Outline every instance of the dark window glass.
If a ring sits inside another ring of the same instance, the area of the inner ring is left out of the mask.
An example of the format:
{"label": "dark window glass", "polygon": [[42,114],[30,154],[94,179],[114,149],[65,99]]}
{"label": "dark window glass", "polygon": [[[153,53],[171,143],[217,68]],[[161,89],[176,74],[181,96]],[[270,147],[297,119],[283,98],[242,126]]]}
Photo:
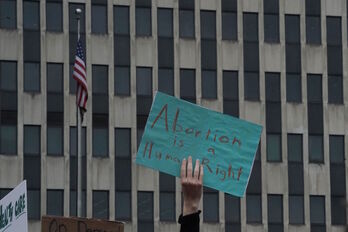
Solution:
{"label": "dark window glass", "polygon": [[307,94],[308,102],[313,103],[321,103],[322,101],[322,78],[320,74],[308,74],[307,77]]}
{"label": "dark window glass", "polygon": [[247,223],[262,223],[262,212],[261,195],[255,195],[247,194],[246,197],[246,207]]}
{"label": "dark window glass", "polygon": [[330,159],[330,163],[344,164],[345,160],[344,146],[344,136],[338,135],[330,135],[329,138],[329,145]]}
{"label": "dark window glass", "polygon": [[54,93],[62,93],[63,91],[63,64],[47,63],[47,92]]}
{"label": "dark window glass", "polygon": [[217,82],[216,71],[202,70],[202,98],[211,99],[216,99],[217,97]]}
{"label": "dark window glass", "polygon": [[257,72],[244,72],[244,96],[245,100],[254,101],[258,101],[259,99],[259,73]]}
{"label": "dark window glass", "polygon": [[94,129],[93,127],[93,156],[100,157],[107,157],[108,155],[108,129],[106,128],[99,128],[95,127]]}
{"label": "dark window glass", "polygon": [[[311,228],[314,224],[314,226],[319,225],[325,225],[325,220],[326,222],[325,215],[325,196],[315,196],[311,195],[310,198],[310,216]],[[314,231],[316,230],[311,230]]]}
{"label": "dark window glass", "polygon": [[94,77],[92,83],[93,94],[103,94],[107,95],[108,93],[108,66],[100,65],[93,65],[92,68],[92,76]]}
{"label": "dark window glass", "polygon": [[[152,68],[144,67],[137,67],[136,71],[136,75],[137,107],[137,114],[140,115],[148,115],[152,102]],[[146,123],[146,118],[145,121]]]}
{"label": "dark window glass", "polygon": [[24,155],[40,155],[41,151],[40,130],[40,126],[26,126],[25,124],[24,129]]}
{"label": "dark window glass", "polygon": [[216,40],[203,40],[205,39],[201,40],[201,65],[203,69],[216,69],[217,65],[217,53]]}
{"label": "dark window glass", "polygon": [[304,197],[300,195],[289,195],[289,224],[304,224]]}
{"label": "dark window glass", "polygon": [[324,162],[323,151],[323,136],[321,135],[309,135],[309,161],[312,162],[317,162],[322,163]]}
{"label": "dark window glass", "polygon": [[0,127],[0,137],[1,141],[0,146],[0,153],[3,154],[11,154],[15,155],[17,152],[17,126],[15,125],[10,125],[2,124]]}
{"label": "dark window glass", "polygon": [[204,39],[216,39],[216,15],[215,11],[204,11],[202,10],[200,14],[201,24],[201,38]]}
{"label": "dark window glass", "polygon": [[264,12],[267,13],[274,13],[278,14],[279,10],[279,0],[264,0],[263,3],[264,3],[263,7],[264,5]]}
{"label": "dark window glass", "polygon": [[303,164],[301,163],[292,162],[288,162],[288,183],[289,193],[292,194],[299,194],[303,195],[304,191],[304,183]]}
{"label": "dark window glass", "polygon": [[[227,194],[225,194],[225,217],[226,227],[228,224],[236,226],[240,226],[241,222],[240,205],[240,199],[231,195]],[[232,231],[230,230],[224,230],[227,231]],[[241,230],[237,230],[235,231],[239,231]]]}
{"label": "dark window glass", "polygon": [[40,194],[40,190],[32,190],[28,189],[27,194],[27,198],[28,206],[27,204],[28,214],[28,219],[31,220],[40,220],[41,216],[41,214],[40,210],[41,204],[40,200],[41,200]]}
{"label": "dark window glass", "polygon": [[63,127],[49,126],[47,126],[47,155],[63,155]]}
{"label": "dark window glass", "polygon": [[288,161],[291,162],[298,162],[302,163],[303,157],[302,134],[288,134],[287,137],[287,142],[288,150],[287,148],[288,154]]}
{"label": "dark window glass", "polygon": [[286,43],[300,43],[300,16],[298,15],[285,15],[285,37]]}
{"label": "dark window glass", "polygon": [[346,197],[344,196],[342,197],[331,197],[331,221],[332,225],[346,225]]}
{"label": "dark window glass", "polygon": [[49,31],[58,32],[62,32],[63,28],[63,17],[62,2],[61,0],[58,0],[54,1],[46,1],[46,30]]}
{"label": "dark window glass", "polygon": [[328,16],[327,18],[326,16],[327,34],[327,44],[330,45],[341,45],[342,43],[341,23],[341,18],[339,17],[332,17]]}
{"label": "dark window glass", "polygon": [[17,2],[13,0],[3,0],[1,1],[0,2],[0,28],[11,29],[15,29],[17,26],[17,13],[16,15],[17,9]]}
{"label": "dark window glass", "polygon": [[143,3],[138,0],[136,2],[136,35],[139,36],[151,36],[152,32],[151,9],[151,1],[144,1],[144,3]]}
{"label": "dark window glass", "polygon": [[153,232],[154,230],[154,221],[153,223],[154,217],[154,207],[153,196],[153,192],[148,192],[138,191],[137,198],[137,202],[138,216],[137,214],[138,220],[138,232]]}
{"label": "dark window glass", "polygon": [[4,91],[2,90],[9,91],[16,91],[17,89],[17,63],[12,61],[0,61],[0,91]]}
{"label": "dark window glass", "polygon": [[268,133],[267,136],[267,161],[272,162],[280,162],[282,161],[281,142],[281,135],[279,134],[272,134]]}
{"label": "dark window glass", "polygon": [[276,14],[265,14],[264,17],[264,40],[265,42],[274,43],[278,43],[279,41],[279,17],[278,13]]}
{"label": "dark window glass", "polygon": [[163,221],[174,221],[176,220],[175,209],[176,211],[175,190],[175,177],[169,175],[164,173],[160,173],[159,177],[160,203],[160,220]]}
{"label": "dark window glass", "polygon": [[27,92],[40,92],[40,63],[33,63],[25,62],[24,65],[24,91]]}
{"label": "dark window glass", "polygon": [[47,215],[58,216],[63,216],[64,214],[64,190],[47,190]]}
{"label": "dark window glass", "polygon": [[158,90],[165,93],[170,95],[174,95],[174,73],[173,69],[159,69],[158,72]]}
{"label": "dark window glass", "polygon": [[330,76],[329,74],[328,81],[328,102],[334,104],[343,104],[343,80],[342,76]]}
{"label": "dark window glass", "polygon": [[24,30],[23,35],[23,56],[24,62],[39,62],[40,60],[40,32],[38,31],[32,31]]}
{"label": "dark window glass", "polygon": [[307,14],[306,19],[306,40],[307,44],[312,44],[317,45],[321,44],[321,20],[320,16],[308,16]]}
{"label": "dark window glass", "polygon": [[311,15],[320,15],[321,7],[320,9],[321,5],[321,1],[319,0],[306,0],[305,2],[306,10],[306,14]]}
{"label": "dark window glass", "polygon": [[114,33],[118,35],[129,35],[130,33],[129,13],[129,7],[127,6],[114,6]]}
{"label": "dark window glass", "polygon": [[99,34],[106,34],[107,32],[107,9],[106,0],[104,4],[101,3],[97,4],[96,4],[92,1],[91,18],[92,29],[92,33]]}
{"label": "dark window glass", "polygon": [[180,97],[183,99],[191,102],[194,103],[196,102],[196,87],[195,70],[193,69],[180,69]]}
{"label": "dark window glass", "polygon": [[194,38],[195,36],[195,24],[194,5],[194,0],[180,0],[179,3],[179,32],[180,38]]}
{"label": "dark window glass", "polygon": [[310,134],[322,134],[323,132],[323,108],[322,103],[309,103],[308,106],[308,129]]}
{"label": "dark window glass", "polygon": [[93,218],[100,219],[109,219],[109,192],[107,191],[93,190],[93,209],[92,207],[93,213]]}
{"label": "dark window glass", "polygon": [[3,199],[6,195],[12,191],[12,189],[4,188],[0,188],[0,199]]}
{"label": "dark window glass", "polygon": [[115,212],[115,217],[117,220],[121,220],[130,221],[132,216],[131,213],[131,191],[116,191],[115,194],[115,205],[116,203]]}
{"label": "dark window glass", "polygon": [[125,67],[119,66],[115,66],[114,75],[115,75],[114,79],[115,91],[115,95],[124,96],[130,96],[130,68],[129,66]]}
{"label": "dark window glass", "polygon": [[203,221],[206,222],[219,222],[219,192],[215,190],[209,189],[211,188],[204,187],[203,200]]}
{"label": "dark window glass", "polygon": [[286,44],[286,71],[289,73],[300,73],[301,71],[301,49],[300,44]]}
{"label": "dark window glass", "polygon": [[40,2],[38,1],[23,1],[23,29],[26,30],[40,30]]}
{"label": "dark window glass", "polygon": [[243,13],[243,37],[244,41],[254,42],[258,42],[258,14],[256,13]]}
{"label": "dark window glass", "polygon": [[238,40],[237,29],[237,1],[235,0],[222,0],[222,39],[225,40]]}
{"label": "dark window glass", "polygon": [[331,164],[330,167],[330,179],[331,191],[331,195],[341,196],[345,196],[346,194],[346,186],[345,181],[346,183],[345,172],[345,168],[344,164]]}
{"label": "dark window glass", "polygon": [[300,73],[296,74],[292,74],[288,73],[286,75],[286,92],[287,102],[293,102],[298,103],[302,101],[302,96],[301,85],[302,87],[301,80],[301,75]]}
{"label": "dark window glass", "polygon": [[268,224],[270,228],[269,229],[273,227],[275,224],[279,226],[280,225],[281,226],[280,228],[282,232],[283,228],[283,200],[282,195],[268,195]]}
{"label": "dark window glass", "polygon": [[129,128],[116,128],[115,131],[115,154],[116,158],[131,158],[131,132]]}
{"label": "dark window glass", "polygon": [[161,37],[173,37],[173,10],[171,9],[162,8],[158,8],[157,13],[158,29],[158,36]]}
{"label": "dark window glass", "polygon": [[[75,190],[70,190],[70,216],[77,216],[77,191]],[[84,189],[82,192],[82,200],[81,198],[82,204],[82,217],[86,217],[86,192]]]}
{"label": "dark window glass", "polygon": [[342,75],[342,66],[342,46],[333,46],[329,45],[327,48],[327,56],[328,74],[331,75]]}
{"label": "dark window glass", "polygon": [[253,71],[258,72],[259,70],[259,47],[258,43],[254,43],[244,42],[243,46],[244,64],[244,70],[247,71]]}
{"label": "dark window glass", "polygon": [[173,38],[169,38],[159,37],[158,40],[158,67],[163,68],[173,68],[174,66],[174,47]]}
{"label": "dark window glass", "polygon": [[238,72],[236,71],[223,71],[223,95],[224,99],[237,100],[239,100],[238,83]]}
{"label": "dark window glass", "polygon": [[127,35],[116,35],[114,38],[114,53],[115,63],[116,65],[125,66],[129,66],[130,64],[130,37]]}
{"label": "dark window glass", "polygon": [[276,102],[280,102],[281,97],[280,90],[280,74],[278,73],[265,73],[266,89],[266,101]]}

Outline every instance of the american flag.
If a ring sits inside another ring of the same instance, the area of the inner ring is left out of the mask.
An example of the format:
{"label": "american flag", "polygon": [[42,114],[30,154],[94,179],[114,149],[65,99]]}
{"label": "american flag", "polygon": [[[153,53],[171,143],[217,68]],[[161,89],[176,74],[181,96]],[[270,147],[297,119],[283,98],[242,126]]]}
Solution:
{"label": "american flag", "polygon": [[77,82],[77,97],[76,95],[77,102],[77,106],[80,107],[82,115],[87,109],[86,110],[86,105],[88,97],[88,91],[86,77],[86,69],[84,59],[82,44],[80,38],[77,43],[77,49],[76,53],[74,66],[73,71],[73,76],[72,76]]}

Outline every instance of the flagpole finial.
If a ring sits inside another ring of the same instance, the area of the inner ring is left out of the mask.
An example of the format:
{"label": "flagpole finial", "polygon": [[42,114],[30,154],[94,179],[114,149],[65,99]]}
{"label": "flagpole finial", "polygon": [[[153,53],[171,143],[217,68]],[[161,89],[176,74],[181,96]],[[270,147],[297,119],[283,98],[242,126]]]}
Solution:
{"label": "flagpole finial", "polygon": [[78,20],[80,19],[80,16],[82,12],[82,9],[80,8],[76,8],[75,10],[75,14]]}

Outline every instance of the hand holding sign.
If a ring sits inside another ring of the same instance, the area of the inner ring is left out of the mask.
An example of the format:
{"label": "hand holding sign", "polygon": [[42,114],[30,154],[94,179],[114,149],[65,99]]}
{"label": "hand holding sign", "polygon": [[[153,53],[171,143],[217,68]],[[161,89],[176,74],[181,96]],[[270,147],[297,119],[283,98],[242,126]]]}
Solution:
{"label": "hand holding sign", "polygon": [[136,159],[136,163],[179,177],[180,175],[180,165],[184,157],[192,156],[193,159],[199,159],[204,169],[205,177],[203,181],[203,185],[240,197],[244,196],[260,138],[262,127],[258,125],[213,111],[159,92],[157,91],[148,119]]}
{"label": "hand holding sign", "polygon": [[200,165],[198,158],[195,165],[194,172],[192,175],[192,158],[193,157],[189,156],[187,163],[185,157],[182,162],[181,169],[181,180],[183,196],[184,201],[183,212],[183,216],[194,213],[198,212],[198,206],[202,195],[203,171],[203,167],[204,166]]}

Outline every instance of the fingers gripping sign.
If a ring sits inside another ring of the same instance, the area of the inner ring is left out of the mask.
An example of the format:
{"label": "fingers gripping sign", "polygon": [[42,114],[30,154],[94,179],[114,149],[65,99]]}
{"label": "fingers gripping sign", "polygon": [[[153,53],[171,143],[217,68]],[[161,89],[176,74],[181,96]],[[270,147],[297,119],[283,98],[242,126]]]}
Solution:
{"label": "fingers gripping sign", "polygon": [[202,195],[203,177],[203,167],[197,158],[194,169],[193,171],[192,158],[190,155],[187,160],[183,159],[181,167],[181,180],[183,195],[184,202],[183,209],[183,216],[197,212],[200,200]]}

